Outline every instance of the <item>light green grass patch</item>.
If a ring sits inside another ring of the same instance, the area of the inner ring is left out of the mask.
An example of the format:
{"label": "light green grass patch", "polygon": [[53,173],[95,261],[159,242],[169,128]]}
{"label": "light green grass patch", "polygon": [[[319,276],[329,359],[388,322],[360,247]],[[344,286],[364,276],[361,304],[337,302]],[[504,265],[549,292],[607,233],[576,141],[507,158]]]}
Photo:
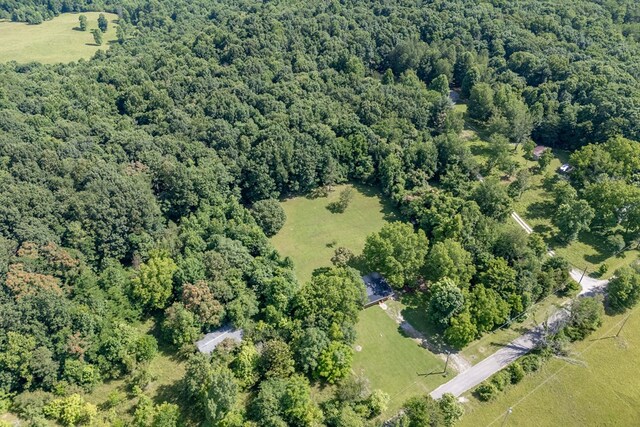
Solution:
{"label": "light green grass patch", "polygon": [[[187,408],[189,403],[180,401],[182,395],[180,383],[185,374],[186,368],[184,361],[178,357],[174,350],[159,343],[160,347],[158,353],[151,361],[148,368],[149,372],[154,379],[143,392],[152,398],[156,404],[163,402],[170,402]],[[133,413],[137,400],[128,389],[124,379],[108,381],[98,386],[89,394],[84,397],[87,401],[96,405],[100,408],[104,408],[110,393],[117,391],[126,394],[127,398],[120,403],[115,409],[118,414],[127,418]],[[139,325],[139,329],[146,333],[157,335],[154,322],[150,320]]]}
{"label": "light green grass patch", "polygon": [[467,104],[464,104],[458,103],[453,106],[453,110],[460,113],[464,113],[463,114],[467,112]]}
{"label": "light green grass patch", "polygon": [[355,345],[356,349],[353,366],[354,374],[363,375],[369,379],[372,389],[380,389],[389,394],[391,398],[388,409],[379,419],[386,419],[396,413],[408,398],[419,395],[425,395],[452,377],[456,373],[449,371],[449,378],[443,377],[444,361],[440,359],[425,349],[415,340],[402,335],[396,322],[377,305],[361,311],[359,321],[356,327],[357,337]]}
{"label": "light green grass patch", "polygon": [[79,14],[63,14],[50,20],[37,25],[5,21],[0,23],[0,62],[17,61],[18,63],[39,62],[48,64],[70,62],[83,58],[88,59],[99,49],[108,49],[110,41],[116,40],[117,15],[109,13],[104,13],[109,22],[108,30],[103,36],[104,41],[102,46],[95,45],[91,29],[97,28],[97,20],[100,12],[83,12],[88,21],[88,31],[79,31]]}
{"label": "light green grass patch", "polygon": [[390,202],[383,199],[373,188],[357,186],[354,197],[344,213],[332,213],[327,208],[328,203],[338,200],[340,191],[347,186],[338,186],[325,198],[315,198],[297,197],[285,200],[282,204],[287,216],[286,222],[278,234],[272,238],[273,245],[284,256],[288,256],[293,260],[296,273],[300,281],[308,281],[315,269],[332,265],[330,261],[336,248],[343,246],[358,254],[362,251],[367,236],[381,229],[384,224],[395,217]]}
{"label": "light green grass patch", "polygon": [[640,336],[637,332],[640,327],[640,309],[635,309],[619,337],[615,337],[626,315],[607,317],[603,326],[584,341],[573,345],[570,360],[553,359],[545,365],[542,371],[527,377],[518,385],[510,387],[493,402],[481,403],[473,398],[465,406],[466,413],[459,426],[503,426],[507,409],[512,406],[513,410],[507,421],[508,426],[584,426],[609,425],[626,426],[637,425],[640,415],[640,391],[637,368],[640,361]]}

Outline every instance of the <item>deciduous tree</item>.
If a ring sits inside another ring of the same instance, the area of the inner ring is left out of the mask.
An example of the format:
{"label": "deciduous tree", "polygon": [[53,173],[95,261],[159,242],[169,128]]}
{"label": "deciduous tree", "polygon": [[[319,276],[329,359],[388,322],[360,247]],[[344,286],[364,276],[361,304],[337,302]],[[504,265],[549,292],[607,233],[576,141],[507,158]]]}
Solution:
{"label": "deciduous tree", "polygon": [[394,286],[399,288],[406,285],[414,286],[420,271],[424,264],[426,255],[428,251],[428,239],[422,230],[415,231],[411,225],[399,222],[384,225],[380,232],[368,235],[363,252],[363,256],[371,270],[379,272]]}

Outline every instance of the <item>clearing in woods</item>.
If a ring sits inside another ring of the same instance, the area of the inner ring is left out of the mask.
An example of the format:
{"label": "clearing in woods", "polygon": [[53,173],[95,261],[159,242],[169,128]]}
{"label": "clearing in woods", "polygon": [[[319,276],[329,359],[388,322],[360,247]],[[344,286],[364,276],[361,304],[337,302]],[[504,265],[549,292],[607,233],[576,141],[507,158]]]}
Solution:
{"label": "clearing in woods", "polygon": [[406,400],[414,396],[424,396],[457,374],[449,367],[447,376],[443,376],[445,361],[423,348],[418,341],[408,337],[399,331],[399,326],[380,306],[372,306],[362,311],[356,328],[357,336],[355,344],[356,350],[352,369],[356,375],[362,375],[370,380],[371,389],[380,389],[390,395],[389,408],[378,418],[384,420],[395,414]]}
{"label": "clearing in woods", "polygon": [[347,185],[336,186],[328,197],[310,198],[301,196],[286,200],[282,203],[287,219],[279,233],[272,238],[272,243],[282,256],[288,256],[293,260],[295,271],[300,282],[308,281],[315,269],[328,266],[336,248],[342,246],[347,248],[357,255],[361,253],[367,236],[380,230],[384,224],[395,216],[390,202],[383,199],[375,189],[362,186],[354,186],[354,196],[344,213],[332,213],[327,207],[330,203],[338,200],[340,193]]}
{"label": "clearing in woods", "polygon": [[15,61],[19,63],[40,62],[48,64],[63,63],[90,58],[99,49],[108,49],[110,42],[116,39],[117,15],[109,13],[104,13],[109,22],[108,30],[103,36],[103,43],[101,47],[95,44],[91,30],[97,28],[97,20],[100,12],[84,12],[88,26],[87,31],[79,31],[79,18],[80,14],[72,13],[63,14],[50,20],[37,25],[16,22],[0,21],[0,62]]}

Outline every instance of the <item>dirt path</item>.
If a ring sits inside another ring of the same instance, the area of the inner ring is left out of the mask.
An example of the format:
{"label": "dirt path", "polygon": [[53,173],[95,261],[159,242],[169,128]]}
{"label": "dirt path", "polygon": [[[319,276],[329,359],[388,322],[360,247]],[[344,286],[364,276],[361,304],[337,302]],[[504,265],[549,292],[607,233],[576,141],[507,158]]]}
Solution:
{"label": "dirt path", "polygon": [[459,374],[471,368],[472,365],[462,354],[455,350],[450,348],[443,348],[439,345],[435,345],[422,333],[405,320],[401,313],[385,305],[386,308],[383,308],[390,317],[397,323],[407,336],[411,337],[415,341],[424,348],[425,348],[443,360],[446,360],[449,356],[449,366]]}

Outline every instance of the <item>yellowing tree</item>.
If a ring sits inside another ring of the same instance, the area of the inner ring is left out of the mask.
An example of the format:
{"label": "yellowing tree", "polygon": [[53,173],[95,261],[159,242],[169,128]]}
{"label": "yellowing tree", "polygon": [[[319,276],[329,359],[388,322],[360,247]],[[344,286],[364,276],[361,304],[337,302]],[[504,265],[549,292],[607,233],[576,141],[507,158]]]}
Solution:
{"label": "yellowing tree", "polygon": [[172,293],[172,286],[173,276],[178,267],[171,258],[162,252],[153,252],[149,260],[141,265],[137,276],[132,280],[133,289],[132,291],[134,296],[143,307],[149,310],[165,308]]}

